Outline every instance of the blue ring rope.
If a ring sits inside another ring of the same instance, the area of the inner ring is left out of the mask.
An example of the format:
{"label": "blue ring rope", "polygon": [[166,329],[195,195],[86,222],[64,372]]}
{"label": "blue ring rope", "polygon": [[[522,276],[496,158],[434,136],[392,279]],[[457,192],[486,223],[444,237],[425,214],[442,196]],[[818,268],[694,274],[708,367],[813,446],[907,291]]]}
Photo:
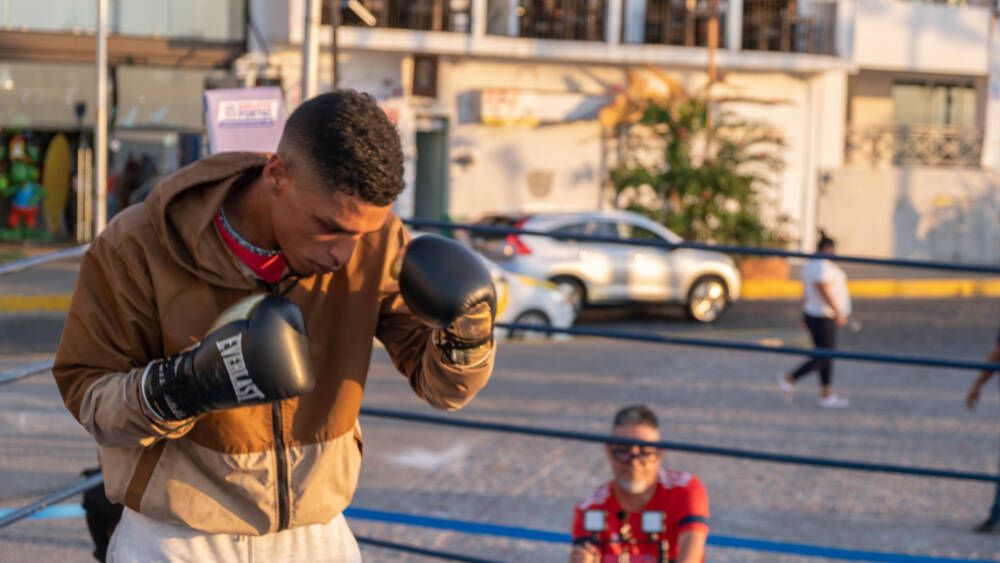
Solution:
{"label": "blue ring rope", "polygon": [[996,363],[927,357],[896,355],[811,348],[774,346],[729,340],[705,339],[611,329],[580,327],[559,328],[550,326],[509,323],[497,323],[497,327],[520,331],[531,331],[552,334],[564,334],[684,346],[728,349],[751,352],[804,356],[914,366],[976,370],[1000,371],[1000,364]]}
{"label": "blue ring rope", "polygon": [[590,235],[562,234],[537,230],[411,219],[404,219],[403,223],[416,228],[426,228],[442,230],[459,230],[490,235],[514,235],[537,236],[565,240],[614,244],[633,246],[658,248],[666,250],[683,249],[705,250],[723,253],[812,259],[817,258],[840,262],[873,265],[992,274],[1000,274],[1000,266],[985,264],[963,264],[922,260],[887,259],[837,254],[812,253],[757,247],[751,247],[736,245],[718,245],[688,242],[672,243],[664,241],[636,240]]}
{"label": "blue ring rope", "polygon": [[[519,540],[566,544],[572,539],[567,533],[446,518],[429,517],[389,511],[361,508],[347,508],[344,512],[345,517],[355,519],[480,535],[484,535]],[[901,563],[987,563],[993,560],[971,559],[961,559],[835,548],[805,544],[710,534],[708,538],[708,545],[715,547],[800,555],[844,560]],[[480,559],[362,536],[355,536],[360,543],[455,561],[484,562],[489,560]],[[27,519],[34,520],[77,518],[85,516],[80,504],[62,504],[49,507]],[[10,509],[0,509],[0,516],[4,516]]]}
{"label": "blue ring rope", "polygon": [[1000,483],[1000,475],[952,470],[915,467],[772,453],[747,451],[738,449],[671,441],[648,442],[594,433],[544,428],[536,428],[520,425],[466,419],[449,416],[430,415],[371,407],[362,407],[361,415],[470,429],[581,441],[595,443],[649,446],[670,450],[772,462],[863,471],[900,474],[905,475]]}

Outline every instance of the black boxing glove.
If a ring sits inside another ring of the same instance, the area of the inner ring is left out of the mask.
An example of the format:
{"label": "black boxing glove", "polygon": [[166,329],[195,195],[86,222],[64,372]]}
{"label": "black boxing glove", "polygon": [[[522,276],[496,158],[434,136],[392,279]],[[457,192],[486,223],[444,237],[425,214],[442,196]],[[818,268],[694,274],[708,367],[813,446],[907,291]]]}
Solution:
{"label": "black boxing glove", "polygon": [[433,335],[434,342],[450,362],[461,365],[474,365],[488,355],[492,346],[497,297],[490,273],[483,261],[472,251],[456,241],[433,235],[424,235],[411,240],[405,249],[399,276],[400,293],[412,313],[425,324],[436,329]]}
{"label": "black boxing glove", "polygon": [[300,309],[282,296],[259,294],[242,300],[229,308],[218,318],[206,337],[193,347],[168,358],[151,362],[143,374],[140,387],[145,404],[160,418],[166,420],[180,420],[208,411],[271,402],[308,393],[315,384],[309,353],[304,321]]}

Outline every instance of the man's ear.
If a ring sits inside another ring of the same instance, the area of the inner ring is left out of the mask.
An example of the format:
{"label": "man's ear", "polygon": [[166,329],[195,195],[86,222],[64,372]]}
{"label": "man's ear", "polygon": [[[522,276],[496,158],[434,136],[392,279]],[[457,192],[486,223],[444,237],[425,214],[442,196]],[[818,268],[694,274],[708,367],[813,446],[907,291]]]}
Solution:
{"label": "man's ear", "polygon": [[277,153],[273,153],[268,159],[264,166],[263,175],[270,183],[272,192],[276,194],[285,189],[290,180],[287,162],[282,156]]}

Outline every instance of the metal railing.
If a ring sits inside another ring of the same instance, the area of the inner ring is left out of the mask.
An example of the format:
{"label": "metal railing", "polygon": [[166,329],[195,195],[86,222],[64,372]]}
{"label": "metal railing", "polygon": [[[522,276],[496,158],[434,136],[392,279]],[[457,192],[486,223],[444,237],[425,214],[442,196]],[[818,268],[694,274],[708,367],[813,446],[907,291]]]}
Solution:
{"label": "metal railing", "polygon": [[[375,27],[415,30],[419,31],[446,31],[467,33],[470,28],[469,2],[465,3],[465,8],[456,9],[457,3],[447,0],[361,0],[360,3],[376,17]],[[342,25],[366,27],[352,10],[344,7],[340,16]]]}
{"label": "metal railing", "polygon": [[793,0],[745,0],[743,7],[743,31],[742,48],[746,50],[820,54],[834,55],[835,49],[836,4],[831,2],[812,3],[806,11]]}
{"label": "metal railing", "polygon": [[521,0],[514,2],[503,0],[489,0],[487,32],[491,34],[527,38],[590,41],[605,41],[606,0]]}
{"label": "metal railing", "polygon": [[[644,7],[645,13],[632,13],[628,4],[623,2],[623,42],[695,47],[708,47],[708,27],[712,8],[707,0],[700,0],[689,2],[685,0],[649,0]],[[719,25],[720,30],[718,48],[726,48],[726,11],[718,7]]]}
{"label": "metal railing", "polygon": [[873,127],[848,129],[845,141],[845,154],[847,162],[851,164],[875,166],[897,166],[901,165],[979,167],[982,150],[983,130],[975,128],[962,128],[927,125],[887,125]]}

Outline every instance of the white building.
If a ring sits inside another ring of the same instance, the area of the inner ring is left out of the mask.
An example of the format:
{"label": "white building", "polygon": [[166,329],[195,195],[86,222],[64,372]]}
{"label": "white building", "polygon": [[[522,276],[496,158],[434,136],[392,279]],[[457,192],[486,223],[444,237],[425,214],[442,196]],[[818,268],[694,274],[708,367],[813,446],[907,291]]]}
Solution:
{"label": "white building", "polygon": [[[741,113],[770,121],[784,132],[788,143],[777,202],[798,225],[802,247],[811,249],[818,226],[828,229],[849,253],[986,262],[1000,261],[1000,43],[995,16],[989,6],[908,2],[904,0],[718,0],[724,14],[717,63],[728,84],[751,97],[782,100],[780,106],[743,106]],[[668,71],[690,84],[703,83],[708,59],[705,12],[712,0],[365,0],[360,2],[376,16],[376,28],[365,27],[346,7],[338,35],[340,84],[374,93],[398,122],[408,154],[408,189],[398,204],[401,215],[468,220],[492,212],[591,209],[607,204],[608,147],[596,118],[597,110],[626,85],[626,69],[649,64]],[[244,83],[280,82],[291,107],[298,103],[306,0],[178,0],[164,3],[165,14],[129,10],[125,2],[112,0],[111,54],[116,95],[114,136],[126,147],[162,147],[165,160],[174,155],[177,135],[198,135],[202,88],[230,83],[218,73],[236,57],[235,72]],[[93,0],[10,0],[0,3],[0,69],[1,127],[73,130],[78,125],[72,111],[75,101],[87,102],[84,127],[91,121]],[[331,26],[324,25],[321,34],[319,91],[329,89],[332,81]]]}
{"label": "white building", "polygon": [[822,174],[818,221],[838,234],[844,251],[876,255],[988,263],[1000,262],[1000,42],[994,10],[986,5],[956,5],[880,0],[855,0],[850,58],[854,67],[848,82],[848,125],[845,166]]}
{"label": "white building", "polygon": [[[412,159],[408,179],[413,187],[400,199],[400,214],[429,218],[472,219],[491,212],[594,209],[606,204],[606,149],[596,111],[626,85],[625,69],[639,65],[658,66],[693,84],[704,80],[707,62],[705,6],[690,2],[639,0],[514,1],[509,0],[362,1],[377,18],[377,27],[365,27],[345,9],[338,35],[340,85],[373,92],[401,119],[400,128]],[[854,67],[849,57],[838,55],[848,50],[851,12],[825,1],[730,0],[725,8],[717,63],[727,82],[751,96],[785,102],[768,108],[748,106],[740,111],[769,120],[784,131],[789,145],[778,198],[781,208],[800,225],[807,245],[815,232],[819,171],[841,167],[846,127],[848,77]],[[246,60],[245,68],[280,74],[291,104],[298,103],[305,0],[270,2],[259,0],[250,2],[249,13],[264,40],[256,42],[257,66]],[[319,90],[327,90],[331,83],[331,27],[326,24],[321,33]]]}

